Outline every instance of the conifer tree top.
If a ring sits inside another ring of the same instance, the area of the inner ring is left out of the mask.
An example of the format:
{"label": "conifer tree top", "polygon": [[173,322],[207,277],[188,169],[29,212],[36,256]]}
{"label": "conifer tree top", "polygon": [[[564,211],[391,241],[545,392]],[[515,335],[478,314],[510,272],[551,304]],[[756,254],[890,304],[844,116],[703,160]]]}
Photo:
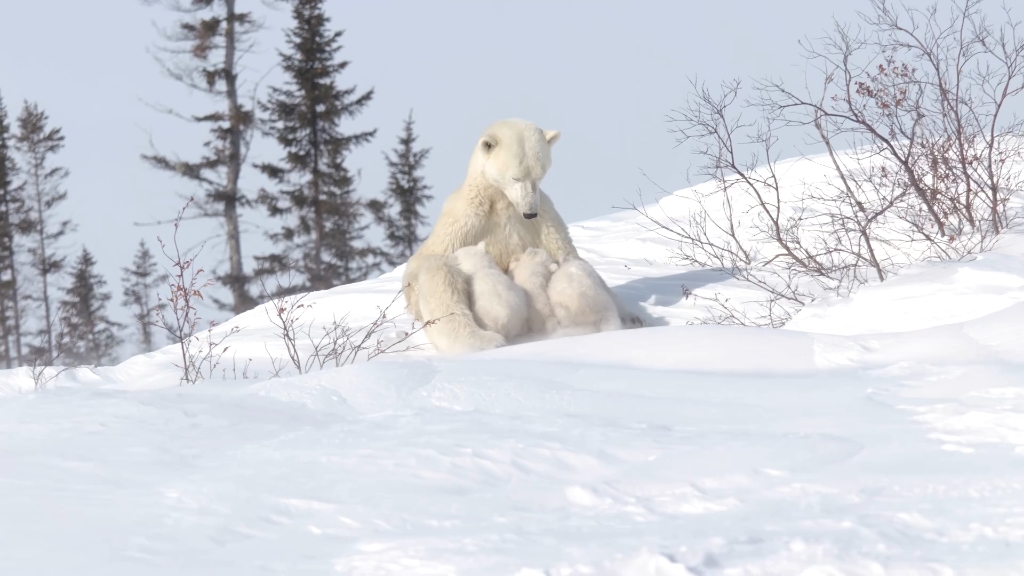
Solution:
{"label": "conifer tree top", "polygon": [[259,164],[258,168],[275,184],[273,189],[261,191],[259,200],[271,217],[283,219],[280,228],[269,233],[276,251],[258,257],[262,273],[299,272],[305,285],[292,287],[293,290],[317,290],[364,279],[376,266],[377,251],[363,243],[365,206],[356,194],[356,180],[346,165],[347,154],[355,148],[370,142],[377,130],[346,131],[344,122],[358,116],[373,98],[373,89],[361,93],[356,86],[339,88],[337,80],[350,63],[338,57],[343,31],[329,29],[330,18],[324,13],[323,0],[298,0],[292,4],[293,27],[286,31],[286,49],[278,51],[286,78],[282,86],[270,87],[268,99],[260,107],[266,115],[265,132],[275,140],[285,153],[279,162]]}

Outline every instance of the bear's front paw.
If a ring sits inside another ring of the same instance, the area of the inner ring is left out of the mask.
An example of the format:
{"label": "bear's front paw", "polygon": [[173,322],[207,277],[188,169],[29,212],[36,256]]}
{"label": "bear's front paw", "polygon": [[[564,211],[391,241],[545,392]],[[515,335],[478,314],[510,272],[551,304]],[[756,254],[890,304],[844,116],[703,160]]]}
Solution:
{"label": "bear's front paw", "polygon": [[474,347],[480,351],[503,347],[507,345],[507,339],[498,333],[490,331],[481,331]]}
{"label": "bear's front paw", "polygon": [[629,329],[632,328],[640,328],[645,326],[645,321],[638,315],[630,313],[620,314],[620,317],[623,328]]}

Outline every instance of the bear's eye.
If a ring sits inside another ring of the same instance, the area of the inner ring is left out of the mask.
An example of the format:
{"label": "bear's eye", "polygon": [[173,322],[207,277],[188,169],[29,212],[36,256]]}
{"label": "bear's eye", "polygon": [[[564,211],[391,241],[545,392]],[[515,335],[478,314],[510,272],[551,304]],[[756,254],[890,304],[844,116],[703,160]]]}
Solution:
{"label": "bear's eye", "polygon": [[496,147],[496,142],[489,139],[484,139],[481,144],[483,149],[488,152],[492,151]]}

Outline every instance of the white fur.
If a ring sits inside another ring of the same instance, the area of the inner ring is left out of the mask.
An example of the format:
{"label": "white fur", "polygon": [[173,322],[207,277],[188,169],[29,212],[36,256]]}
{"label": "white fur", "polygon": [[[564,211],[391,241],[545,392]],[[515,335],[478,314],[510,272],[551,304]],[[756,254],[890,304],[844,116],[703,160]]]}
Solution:
{"label": "white fur", "polygon": [[578,257],[566,226],[549,198],[538,186],[551,165],[551,146],[560,138],[557,131],[541,129],[524,120],[503,120],[490,126],[474,146],[465,181],[447,199],[432,231],[408,263],[403,279],[407,309],[420,322],[434,321],[426,329],[426,337],[440,353],[460,353],[493,348],[506,344],[506,339],[497,333],[483,329],[475,322],[469,302],[470,279],[446,258],[457,250],[486,240],[486,249],[502,270],[507,270],[511,258],[529,248],[542,248],[554,258]]}
{"label": "white fur", "polygon": [[529,299],[529,332],[536,334],[550,334],[556,331],[559,325],[547,293],[548,285],[553,272],[559,267],[547,252],[539,248],[529,248],[523,253],[513,257],[509,265],[509,275],[516,284],[524,289]]}
{"label": "white fur", "polygon": [[560,328],[576,333],[599,332],[622,329],[622,323],[615,300],[599,275],[590,264],[577,257],[563,259],[551,277],[548,287],[548,295]]}
{"label": "white fur", "polygon": [[500,334],[507,340],[526,334],[528,330],[529,301],[526,292],[501,271],[493,259],[487,252],[484,241],[479,244],[462,248],[453,253],[449,258],[462,272],[469,276],[469,299],[475,322],[483,329]]}

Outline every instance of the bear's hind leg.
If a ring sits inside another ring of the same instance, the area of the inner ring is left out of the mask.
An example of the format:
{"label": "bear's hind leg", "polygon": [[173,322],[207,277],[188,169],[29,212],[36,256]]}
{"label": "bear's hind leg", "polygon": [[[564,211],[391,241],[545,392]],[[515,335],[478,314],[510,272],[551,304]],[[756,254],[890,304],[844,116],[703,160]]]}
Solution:
{"label": "bear's hind leg", "polygon": [[417,282],[417,291],[419,298],[419,308],[424,322],[436,321],[424,329],[427,338],[439,353],[455,354],[492,349],[506,345],[506,339],[499,334],[481,329],[475,322],[469,304],[469,286],[467,277],[442,258],[433,258],[420,264]]}

